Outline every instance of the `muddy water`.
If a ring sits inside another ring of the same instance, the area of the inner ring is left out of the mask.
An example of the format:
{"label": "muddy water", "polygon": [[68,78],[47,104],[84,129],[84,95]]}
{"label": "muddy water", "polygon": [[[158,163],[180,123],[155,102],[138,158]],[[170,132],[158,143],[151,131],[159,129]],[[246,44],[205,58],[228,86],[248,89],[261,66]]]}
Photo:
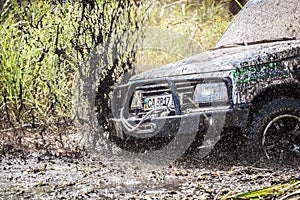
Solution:
{"label": "muddy water", "polygon": [[233,166],[222,170],[216,167],[208,169],[204,166],[192,166],[181,163],[172,164],[168,166],[159,166],[152,164],[146,164],[137,160],[133,161],[124,159],[119,157],[99,157],[95,158],[87,157],[79,159],[58,158],[38,155],[32,155],[24,157],[1,157],[0,176],[0,199],[18,199],[22,198],[39,199],[107,199],[218,199],[234,192],[239,192],[251,190],[273,185],[299,176],[299,169],[295,168],[291,169],[274,169]]}

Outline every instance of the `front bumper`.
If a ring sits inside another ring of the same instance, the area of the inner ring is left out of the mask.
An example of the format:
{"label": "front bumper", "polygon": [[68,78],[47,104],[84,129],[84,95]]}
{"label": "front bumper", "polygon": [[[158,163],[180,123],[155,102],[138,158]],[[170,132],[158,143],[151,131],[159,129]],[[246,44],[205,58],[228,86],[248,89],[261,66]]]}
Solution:
{"label": "front bumper", "polygon": [[[132,118],[127,120],[127,122],[124,122],[124,119],[114,119],[116,130],[115,135],[122,139],[125,137],[131,136],[137,138],[148,138],[152,137],[161,138],[167,138],[174,137],[178,134],[195,134],[202,135],[206,134],[209,129],[217,131],[222,131],[223,127],[236,126],[240,127],[245,126],[247,120],[246,119],[248,116],[248,108],[241,109],[225,108],[218,109],[213,109],[209,111],[206,111],[182,115],[178,115],[162,117],[150,117],[141,124],[139,120]],[[126,123],[130,123],[134,129],[129,129]],[[215,130],[218,126],[220,130]]]}
{"label": "front bumper", "polygon": [[[187,101],[192,98],[195,85],[205,81],[201,79],[183,80],[178,80],[160,79],[153,81],[141,81],[128,84],[117,87],[114,91],[113,106],[114,122],[116,130],[113,134],[118,137],[123,139],[124,137],[131,136],[138,138],[161,137],[175,137],[178,133],[189,134],[199,133],[204,134],[209,128],[234,126],[245,127],[248,117],[249,105],[233,105],[232,100],[232,91],[231,80],[224,78],[220,79],[211,79],[211,81],[224,81],[228,88],[228,101],[221,105],[219,104],[208,105],[200,107],[196,106]],[[137,88],[141,89],[142,88],[145,93],[149,92],[154,93],[158,91],[163,91],[172,94],[174,102],[175,108],[171,114],[170,112],[158,111],[157,113],[145,112],[134,117],[134,112],[129,112],[130,103],[133,93]]]}

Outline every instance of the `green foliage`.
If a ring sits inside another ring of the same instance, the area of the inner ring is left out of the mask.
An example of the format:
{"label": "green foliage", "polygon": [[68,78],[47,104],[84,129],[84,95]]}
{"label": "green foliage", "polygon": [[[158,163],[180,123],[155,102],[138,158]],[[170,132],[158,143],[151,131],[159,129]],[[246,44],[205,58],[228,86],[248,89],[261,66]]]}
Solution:
{"label": "green foliage", "polygon": [[227,8],[227,4],[222,1],[218,3],[214,0],[197,0],[193,1],[182,1],[171,3],[161,2],[152,7],[151,13],[150,24],[157,27],[170,29],[187,35],[199,43],[203,48],[205,50],[212,48],[223,32],[232,20],[232,17]]}
{"label": "green foliage", "polygon": [[0,83],[1,87],[0,104],[0,108],[1,116],[7,117],[2,122],[1,126],[4,127],[8,122],[13,126],[19,126],[23,124],[30,123],[34,124],[39,123],[54,122],[67,119],[71,116],[68,110],[70,106],[70,91],[71,83],[73,79],[74,65],[66,60],[62,59],[56,54],[56,50],[60,47],[67,48],[68,43],[64,43],[71,37],[66,31],[62,31],[62,28],[70,28],[61,26],[61,24],[66,24],[71,16],[64,15],[62,6],[38,1],[32,4],[26,3],[19,5],[15,4],[11,5],[13,9],[5,20],[1,25],[0,30],[2,37],[0,43],[1,50],[0,54],[1,62],[1,74]]}
{"label": "green foliage", "polygon": [[269,187],[262,189],[257,190],[238,194],[227,197],[221,198],[224,199],[251,199],[255,200],[264,199],[277,199],[281,197],[281,199],[295,199],[300,196],[300,181],[298,180],[292,180],[287,183],[279,185]]}
{"label": "green foliage", "polygon": [[[72,88],[76,72],[83,72],[82,65],[96,46],[102,43],[107,43],[109,37],[130,30],[137,29],[141,25],[140,16],[137,12],[142,4],[135,0],[121,1],[99,0],[95,1],[67,1],[22,1],[6,1],[5,7],[1,11],[0,32],[2,36],[0,40],[0,109],[1,123],[0,127],[4,128],[13,127],[21,127],[28,124],[32,126],[43,125],[47,126],[52,124],[71,121],[73,117],[71,111]],[[112,85],[112,76],[117,77],[124,72],[123,68],[129,65],[133,56],[130,52],[118,59],[120,61],[102,69],[106,72],[102,79],[102,84]],[[101,58],[108,61],[108,53]],[[122,67],[119,71],[115,70],[118,66]],[[110,91],[102,91],[105,93]]]}
{"label": "green foliage", "polygon": [[[164,29],[183,34],[192,39],[200,45],[204,51],[214,47],[215,44],[220,37],[233,18],[228,8],[228,1],[203,0],[183,1],[177,1],[162,0],[158,1],[154,1],[148,10],[148,20],[145,25],[148,26],[164,30]],[[137,66],[141,66],[144,68],[137,71],[143,71],[161,65],[176,61],[176,60],[183,59],[177,55],[170,55],[170,53],[162,51],[158,52],[148,51],[139,52],[137,55]]]}

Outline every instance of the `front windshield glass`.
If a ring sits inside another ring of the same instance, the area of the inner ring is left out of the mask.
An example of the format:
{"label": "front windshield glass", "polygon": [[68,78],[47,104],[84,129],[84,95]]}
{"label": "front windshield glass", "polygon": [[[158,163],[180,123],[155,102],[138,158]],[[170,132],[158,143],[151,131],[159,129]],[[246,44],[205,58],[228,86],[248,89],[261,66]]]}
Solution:
{"label": "front windshield glass", "polygon": [[269,40],[273,40],[285,38],[300,38],[300,0],[250,0],[235,18],[233,21],[224,33],[219,41],[216,45],[216,48],[224,46],[228,46],[236,44],[245,43],[245,44],[257,41]]}

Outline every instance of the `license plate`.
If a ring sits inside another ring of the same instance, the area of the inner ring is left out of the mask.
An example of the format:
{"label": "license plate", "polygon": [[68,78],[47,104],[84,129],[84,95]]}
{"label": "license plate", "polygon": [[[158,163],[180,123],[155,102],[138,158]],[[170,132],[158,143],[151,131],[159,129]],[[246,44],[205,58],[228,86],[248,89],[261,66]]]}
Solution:
{"label": "license plate", "polygon": [[155,109],[163,107],[173,108],[174,106],[173,101],[171,93],[170,95],[163,95],[150,97],[144,98],[144,110],[146,111]]}

